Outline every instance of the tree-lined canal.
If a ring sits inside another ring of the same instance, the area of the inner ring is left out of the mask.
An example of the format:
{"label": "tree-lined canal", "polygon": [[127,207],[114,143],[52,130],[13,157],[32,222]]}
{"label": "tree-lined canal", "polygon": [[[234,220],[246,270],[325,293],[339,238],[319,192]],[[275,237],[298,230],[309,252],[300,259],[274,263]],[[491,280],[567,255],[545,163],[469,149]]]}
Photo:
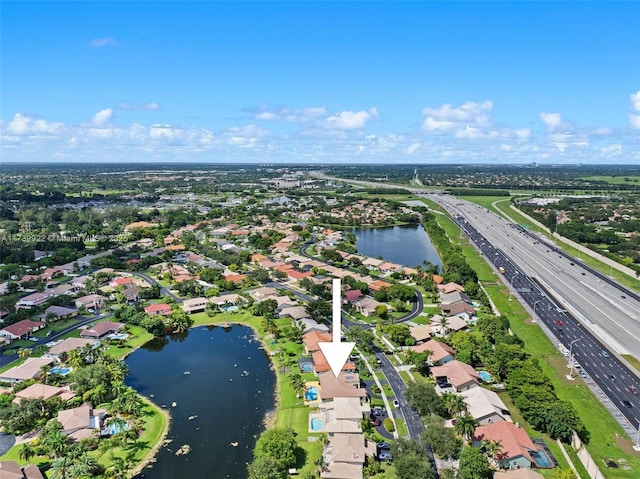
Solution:
{"label": "tree-lined canal", "polygon": [[[260,344],[249,327],[235,325],[230,327],[200,327],[192,329],[184,339],[156,339],[131,354],[126,360],[130,372],[126,383],[171,413],[171,423],[166,443],[156,455],[156,460],[137,477],[149,479],[182,479],[186,477],[204,477],[214,479],[247,477],[246,463],[252,461],[252,454],[257,438],[264,428],[264,419],[275,407],[275,374]],[[176,454],[185,445],[191,450],[186,454]]]}

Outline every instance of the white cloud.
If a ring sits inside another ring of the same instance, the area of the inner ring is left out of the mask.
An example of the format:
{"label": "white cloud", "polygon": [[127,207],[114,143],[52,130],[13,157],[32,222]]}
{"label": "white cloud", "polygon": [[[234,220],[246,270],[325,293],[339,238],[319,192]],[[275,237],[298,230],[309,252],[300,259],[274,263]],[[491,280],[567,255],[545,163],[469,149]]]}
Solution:
{"label": "white cloud", "polygon": [[413,143],[406,149],[406,153],[409,155],[413,155],[418,149],[422,145],[419,143]]}
{"label": "white cloud", "polygon": [[602,156],[605,157],[616,157],[621,155],[623,151],[623,148],[621,144],[614,144],[604,147],[600,148],[599,150]]}
{"label": "white cloud", "polygon": [[89,43],[89,45],[93,47],[100,48],[107,46],[119,46],[120,42],[114,38],[112,37],[104,37],[100,38],[92,39]]}
{"label": "white cloud", "polygon": [[254,115],[254,119],[266,121],[280,121],[298,123],[303,123],[310,122],[327,115],[327,111],[325,107],[309,107],[302,109],[297,109],[293,110],[286,108],[274,109],[270,110],[268,106],[261,106]]}
{"label": "white cloud", "polygon": [[110,122],[113,117],[113,112],[111,108],[107,108],[100,111],[95,114],[92,120],[92,124],[98,127],[106,126]]}
{"label": "white cloud", "polygon": [[344,111],[338,114],[330,116],[323,121],[322,124],[325,128],[332,129],[343,129],[347,130],[356,129],[362,129],[369,120],[377,118],[378,114],[377,109],[374,107],[365,112],[364,110],[355,112],[351,111]]}
{"label": "white cloud", "polygon": [[118,108],[125,110],[134,110],[143,111],[160,110],[160,105],[156,102],[151,102],[142,104],[138,104],[127,102],[123,102],[118,104]]}
{"label": "white cloud", "polygon": [[450,122],[454,124],[459,123],[484,125],[488,123],[488,117],[486,113],[490,112],[493,107],[493,103],[487,100],[479,103],[468,101],[459,107],[455,108],[450,104],[445,104],[438,108],[424,107],[422,112],[426,119],[431,119],[437,122]]}
{"label": "white cloud", "polygon": [[47,121],[34,116],[21,113],[16,113],[11,121],[7,124],[6,129],[9,133],[20,135],[49,134],[54,134],[60,131],[63,126],[63,123],[51,122]]}
{"label": "white cloud", "polygon": [[149,130],[149,134],[150,138],[155,139],[174,139],[182,135],[182,130],[178,128],[173,128],[168,124],[153,124]]}
{"label": "white cloud", "polygon": [[560,113],[550,113],[540,112],[540,118],[543,123],[549,130],[553,130],[557,128],[563,124],[562,118]]}
{"label": "white cloud", "polygon": [[629,124],[632,129],[640,129],[640,115],[629,114]]}
{"label": "white cloud", "polygon": [[640,112],[640,89],[639,91],[630,95],[631,106],[632,110]]}

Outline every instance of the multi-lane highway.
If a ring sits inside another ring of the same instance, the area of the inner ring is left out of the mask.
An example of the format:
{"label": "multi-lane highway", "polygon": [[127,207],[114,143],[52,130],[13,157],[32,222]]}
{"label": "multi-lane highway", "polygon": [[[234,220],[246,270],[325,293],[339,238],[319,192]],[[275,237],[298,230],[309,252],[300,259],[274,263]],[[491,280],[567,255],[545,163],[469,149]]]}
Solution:
{"label": "multi-lane highway", "polygon": [[[628,429],[637,428],[640,421],[640,381],[636,372],[627,366],[616,353],[622,351],[640,356],[640,305],[634,293],[615,286],[593,270],[583,267],[580,261],[562,253],[553,246],[520,228],[473,204],[443,195],[434,195],[434,199],[451,213],[454,219],[497,270],[504,268],[503,279],[513,292],[532,309],[534,318],[543,324],[564,348],[565,354],[572,354],[574,361],[587,375],[587,383],[592,381],[609,399],[612,412]],[[573,374],[578,375],[579,369],[573,369]]]}

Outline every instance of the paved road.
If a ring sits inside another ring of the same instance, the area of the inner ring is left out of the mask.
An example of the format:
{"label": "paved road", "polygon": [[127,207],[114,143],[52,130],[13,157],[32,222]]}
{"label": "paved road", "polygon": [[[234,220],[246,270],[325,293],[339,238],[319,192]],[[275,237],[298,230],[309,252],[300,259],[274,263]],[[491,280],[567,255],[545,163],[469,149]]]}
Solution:
{"label": "paved road", "polygon": [[163,286],[156,280],[148,275],[144,273],[136,272],[131,272],[127,273],[141,278],[151,285],[156,285],[160,286],[161,295],[166,295],[172,298],[177,304],[181,304],[184,300],[170,291],[170,290]]}
{"label": "paved road", "polygon": [[[608,346],[601,336],[597,335],[569,310],[565,308],[565,302],[561,299],[535,276],[531,276],[500,248],[496,247],[467,220],[468,217],[457,216],[455,220],[496,269],[504,268],[504,281],[520,300],[531,308],[533,315],[553,341],[564,346],[567,356],[572,355],[575,363],[579,364],[588,376],[586,380],[587,384],[594,389],[598,397],[606,396],[609,400],[603,403],[631,436],[640,422],[640,395],[632,394],[631,387],[640,392],[640,380],[636,371],[626,365]],[[519,236],[526,236],[518,226],[509,228],[510,235]],[[575,259],[573,267],[582,276],[580,264]],[[574,368],[573,373],[578,376],[578,370]],[[548,260],[547,255],[542,255],[543,259]],[[567,374],[572,371],[568,367]],[[564,256],[562,259],[569,262]],[[558,256],[555,250],[554,256]]]}

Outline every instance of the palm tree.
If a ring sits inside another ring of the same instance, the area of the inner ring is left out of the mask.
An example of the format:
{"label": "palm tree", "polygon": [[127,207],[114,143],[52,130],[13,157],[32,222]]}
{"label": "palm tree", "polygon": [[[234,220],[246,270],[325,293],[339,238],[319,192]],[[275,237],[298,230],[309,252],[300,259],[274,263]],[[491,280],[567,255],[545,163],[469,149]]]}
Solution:
{"label": "palm tree", "polygon": [[458,418],[455,427],[455,431],[463,437],[467,442],[472,437],[478,424],[474,418],[467,414]]}
{"label": "palm tree", "polygon": [[485,453],[492,459],[496,462],[501,458],[503,453],[502,446],[502,441],[498,440],[485,439],[481,441],[481,446]]}
{"label": "palm tree", "polygon": [[83,400],[92,402],[91,403],[95,406],[102,403],[105,399],[108,393],[108,392],[104,384],[100,383],[93,388],[84,393]]}
{"label": "palm tree", "polygon": [[289,382],[293,388],[296,394],[298,398],[304,391],[305,382],[302,376],[298,372],[293,372],[288,375]]}
{"label": "palm tree", "polygon": [[432,318],[432,320],[435,326],[439,327],[441,336],[446,336],[448,332],[448,318],[446,317],[440,316],[436,318],[434,322]]}
{"label": "palm tree", "polygon": [[29,443],[24,443],[22,447],[19,452],[19,457],[27,463],[29,463],[31,458],[35,456],[36,456],[36,451],[34,447]]}
{"label": "palm tree", "polygon": [[457,394],[451,393],[446,393],[442,395],[443,399],[448,411],[451,416],[459,416],[463,413],[467,413],[467,405],[463,397]]}
{"label": "palm tree", "polygon": [[70,460],[67,457],[64,456],[60,457],[56,457],[52,463],[50,471],[48,475],[49,479],[72,479],[71,470],[70,470],[72,465]]}
{"label": "palm tree", "polygon": [[18,356],[20,359],[24,359],[32,355],[33,353],[32,349],[26,348],[22,348],[18,350]]}

